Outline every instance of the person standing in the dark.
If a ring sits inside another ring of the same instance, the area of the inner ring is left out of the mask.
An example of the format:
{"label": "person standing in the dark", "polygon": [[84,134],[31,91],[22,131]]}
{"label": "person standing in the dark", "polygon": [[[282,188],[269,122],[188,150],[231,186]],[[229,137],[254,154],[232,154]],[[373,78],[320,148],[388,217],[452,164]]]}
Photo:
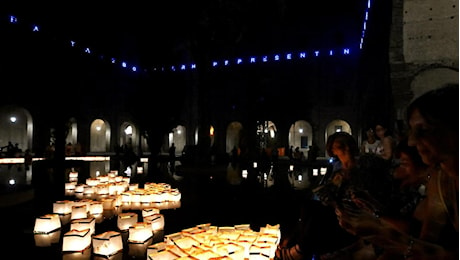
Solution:
{"label": "person standing in the dark", "polygon": [[172,143],[170,147],[168,153],[169,151],[169,160],[170,168],[171,172],[175,172],[175,165],[176,153],[176,148],[174,143]]}

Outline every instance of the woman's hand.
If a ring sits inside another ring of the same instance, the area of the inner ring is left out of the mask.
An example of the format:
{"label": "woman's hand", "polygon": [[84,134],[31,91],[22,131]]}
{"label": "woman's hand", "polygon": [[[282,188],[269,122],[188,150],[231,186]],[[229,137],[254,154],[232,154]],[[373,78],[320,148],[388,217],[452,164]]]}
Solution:
{"label": "woman's hand", "polygon": [[339,225],[347,231],[352,234],[360,236],[365,236],[374,235],[380,233],[382,228],[382,222],[377,214],[364,208],[352,201],[342,201],[341,207],[337,207],[335,211],[339,222]]}

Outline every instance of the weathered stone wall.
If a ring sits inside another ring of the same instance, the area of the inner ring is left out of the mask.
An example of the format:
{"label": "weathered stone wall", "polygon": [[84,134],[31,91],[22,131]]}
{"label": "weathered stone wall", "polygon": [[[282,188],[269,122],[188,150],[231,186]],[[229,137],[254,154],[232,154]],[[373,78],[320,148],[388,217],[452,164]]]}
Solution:
{"label": "weathered stone wall", "polygon": [[458,82],[458,58],[459,44],[458,37],[459,33],[458,6],[458,1],[454,0],[393,0],[392,29],[391,27],[389,60],[391,69],[391,80],[395,115],[395,120],[404,120],[404,111],[409,102],[415,97],[426,91],[437,87],[444,83],[451,82]]}

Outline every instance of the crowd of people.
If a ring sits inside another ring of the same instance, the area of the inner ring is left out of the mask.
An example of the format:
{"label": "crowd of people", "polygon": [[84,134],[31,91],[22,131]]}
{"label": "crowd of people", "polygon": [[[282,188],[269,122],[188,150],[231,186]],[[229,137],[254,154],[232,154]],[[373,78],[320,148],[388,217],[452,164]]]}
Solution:
{"label": "crowd of people", "polygon": [[328,155],[336,159],[323,180],[314,187],[301,217],[301,231],[295,236],[283,234],[281,243],[276,252],[276,259],[323,259],[376,259],[380,260],[415,259],[459,259],[458,208],[458,199],[459,195],[458,182],[459,154],[458,109],[452,105],[458,105],[458,84],[450,84],[427,92],[412,101],[407,109],[406,119],[408,130],[402,137],[393,138],[385,125],[379,123],[367,131],[367,137],[359,147],[353,136],[344,132],[338,132],[328,137],[326,148]]}

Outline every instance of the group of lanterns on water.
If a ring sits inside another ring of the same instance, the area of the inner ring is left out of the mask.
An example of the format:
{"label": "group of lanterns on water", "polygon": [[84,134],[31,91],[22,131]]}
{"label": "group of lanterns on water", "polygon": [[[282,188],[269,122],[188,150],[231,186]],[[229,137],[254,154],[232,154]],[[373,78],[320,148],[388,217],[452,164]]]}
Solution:
{"label": "group of lanterns on water", "polygon": [[[219,227],[208,224],[201,224],[176,233],[163,236],[165,217],[159,210],[180,207],[181,194],[178,190],[165,183],[145,183],[143,188],[139,188],[138,184],[131,183],[129,178],[121,176],[115,171],[111,171],[106,175],[87,179],[85,184],[78,184],[78,172],[70,171],[69,180],[65,185],[66,195],[74,195],[76,200],[61,200],[53,203],[53,212],[36,218],[33,232],[36,247],[48,247],[61,241],[61,228],[70,223],[70,229],[62,235],[62,254],[91,251],[93,255],[107,258],[120,255],[125,244],[141,244],[145,246],[142,253],[148,260],[170,259],[273,259],[275,251],[281,237],[279,225],[267,225],[256,232],[247,224]],[[116,216],[116,229],[96,234],[96,223],[101,223],[104,219]],[[152,244],[147,242],[159,233],[164,239]],[[129,210],[139,210],[143,221],[139,221],[139,213]]]}

